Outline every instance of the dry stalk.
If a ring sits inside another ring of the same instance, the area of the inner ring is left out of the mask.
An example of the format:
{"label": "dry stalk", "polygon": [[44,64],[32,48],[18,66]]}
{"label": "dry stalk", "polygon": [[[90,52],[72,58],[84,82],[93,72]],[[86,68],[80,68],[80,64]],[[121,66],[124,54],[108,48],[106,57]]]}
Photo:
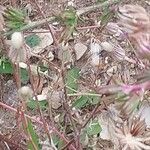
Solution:
{"label": "dry stalk", "polygon": [[54,40],[55,45],[58,47],[58,42],[55,36],[53,29],[51,25],[49,25],[48,21],[43,12],[38,4],[36,0],[34,0],[34,2],[36,5],[38,9],[38,10],[43,18],[44,19],[47,21],[45,22],[48,28],[50,33],[51,33]]}
{"label": "dry stalk", "polygon": [[68,97],[65,84],[65,76],[64,72],[65,74],[64,62],[62,62],[62,69],[61,73],[63,86],[64,93],[63,102],[63,106],[66,112],[66,114],[67,114],[69,119],[74,131],[74,136],[76,143],[76,148],[79,150],[81,149],[80,139],[79,135],[80,136],[79,130],[78,130],[72,117],[70,107],[68,105]]}
{"label": "dry stalk", "polygon": [[5,142],[9,145],[10,144],[11,145],[10,148],[11,146],[15,149],[17,149],[24,150],[24,146],[22,146],[16,143],[15,140],[9,139],[7,136],[0,134],[0,141],[4,141]]}
{"label": "dry stalk", "polygon": [[[53,126],[54,127],[49,127],[52,131],[53,132],[59,136],[65,143],[69,143],[68,139],[66,139],[66,137],[61,133]],[[0,101],[0,106],[3,108],[7,109],[13,112],[17,113],[18,111],[14,108],[10,106],[8,106],[8,105],[1,102]],[[30,119],[34,122],[38,123],[40,125],[44,126],[43,122],[38,120],[33,117],[29,116],[30,115],[25,114],[26,117]],[[76,150],[76,148],[72,145],[70,145],[70,147],[72,150]],[[20,111],[19,114],[21,115]]]}

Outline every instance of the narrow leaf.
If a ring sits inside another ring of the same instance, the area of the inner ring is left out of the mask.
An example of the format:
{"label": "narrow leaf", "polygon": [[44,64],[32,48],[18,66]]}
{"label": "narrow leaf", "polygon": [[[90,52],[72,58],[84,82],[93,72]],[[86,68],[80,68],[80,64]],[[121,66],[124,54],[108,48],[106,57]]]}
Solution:
{"label": "narrow leaf", "polygon": [[[34,129],[31,121],[29,119],[28,121],[28,125],[27,129],[29,132],[31,136],[32,140],[36,146],[36,148],[37,146],[39,150],[40,150],[39,138],[38,137]],[[30,150],[34,150],[34,148],[31,142],[29,142],[28,145],[28,149]]]}

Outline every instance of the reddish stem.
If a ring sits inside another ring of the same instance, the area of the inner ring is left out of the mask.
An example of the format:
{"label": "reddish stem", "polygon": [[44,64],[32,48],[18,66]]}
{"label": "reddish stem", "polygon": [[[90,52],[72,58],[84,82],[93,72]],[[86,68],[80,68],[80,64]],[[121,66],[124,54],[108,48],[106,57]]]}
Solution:
{"label": "reddish stem", "polygon": [[[69,142],[64,135],[59,132],[55,127],[50,127],[50,128],[52,131],[53,132],[57,134],[60,138],[64,140],[67,145]],[[8,106],[8,105],[1,102],[0,101],[0,106],[7,109],[12,111],[16,113],[18,112],[16,109],[10,106]],[[34,118],[26,114],[25,115],[26,117],[32,120],[32,121],[37,123],[43,126],[43,122],[41,122],[41,121]],[[70,145],[71,150],[76,150],[76,148],[72,145]]]}

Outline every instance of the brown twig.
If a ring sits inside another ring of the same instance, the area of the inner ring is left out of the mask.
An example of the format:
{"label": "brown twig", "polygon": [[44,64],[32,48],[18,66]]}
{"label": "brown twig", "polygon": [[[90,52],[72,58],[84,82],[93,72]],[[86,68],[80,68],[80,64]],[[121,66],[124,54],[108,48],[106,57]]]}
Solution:
{"label": "brown twig", "polygon": [[107,1],[103,2],[105,3],[99,3],[92,6],[85,7],[78,10],[77,9],[77,14],[80,15],[81,15],[88,12],[93,11],[97,9],[101,9],[105,7],[110,6],[117,3],[121,1],[122,0],[109,0]]}
{"label": "brown twig", "polygon": [[70,144],[72,144],[74,141],[74,137],[73,139],[68,142],[70,143],[68,143],[59,150],[66,150],[68,146],[69,148]]}
{"label": "brown twig", "polygon": [[[95,25],[91,26],[87,26],[81,27],[77,27],[76,30],[85,30],[90,29],[99,28],[101,26],[99,25]],[[27,31],[24,33],[48,33],[49,31],[50,30],[47,30],[43,31]],[[62,32],[64,30],[60,28],[61,29],[56,29],[55,32]]]}
{"label": "brown twig", "polygon": [[[98,109],[102,101],[105,105],[105,102],[100,100],[96,106],[87,120],[82,126],[81,129],[85,127],[93,117],[96,112]],[[106,85],[108,85],[110,82],[112,78],[111,76]],[[104,94],[102,94],[101,98],[103,98]]]}
{"label": "brown twig", "polygon": [[58,45],[59,47],[58,42],[55,36],[53,29],[51,25],[49,25],[48,21],[47,21],[45,16],[43,12],[38,4],[36,0],[34,0],[34,2],[36,5],[40,13],[44,20],[45,19],[46,20],[46,24],[50,32],[51,33],[54,40],[55,45],[58,47]]}
{"label": "brown twig", "polygon": [[75,124],[73,118],[72,120],[71,110],[70,112],[70,107],[68,105],[68,98],[66,89],[65,84],[65,76],[64,71],[65,73],[64,69],[64,65],[62,65],[62,69],[61,73],[63,85],[64,94],[63,101],[64,109],[65,109],[68,116],[71,124],[73,128],[74,132],[74,136],[76,140],[75,139],[76,143],[76,148],[79,150],[81,149],[80,140],[79,139],[79,135],[80,135],[78,130]]}
{"label": "brown twig", "polygon": [[[55,127],[50,127],[49,125],[50,130],[53,130],[51,131],[58,135],[61,139],[64,139],[62,140],[66,143],[70,143],[69,142],[64,135],[59,132]],[[0,101],[0,106],[3,108],[7,109],[13,112],[17,113],[18,111],[14,108],[10,106],[8,106],[8,105],[1,102]],[[37,123],[43,126],[44,126],[43,122],[34,118],[35,117],[28,116],[30,115],[25,114],[26,117],[32,120],[32,121]],[[76,148],[72,145],[70,145],[70,147],[72,150],[76,150]]]}
{"label": "brown twig", "polygon": [[27,63],[29,70],[29,74],[31,85],[33,91],[33,95],[34,95],[36,101],[37,107],[39,113],[44,126],[45,131],[49,139],[50,142],[51,140],[51,138],[47,123],[46,122],[43,114],[41,110],[37,95],[36,91],[35,91],[33,83],[34,83],[33,80],[32,74],[31,71],[32,73],[31,68],[29,62],[27,62]]}
{"label": "brown twig", "polygon": [[15,140],[13,140],[6,137],[8,136],[2,135],[0,132],[0,141],[4,141],[9,144],[11,144],[9,146],[14,148],[15,149],[25,150],[25,148],[26,147],[22,146],[21,145],[16,143]]}

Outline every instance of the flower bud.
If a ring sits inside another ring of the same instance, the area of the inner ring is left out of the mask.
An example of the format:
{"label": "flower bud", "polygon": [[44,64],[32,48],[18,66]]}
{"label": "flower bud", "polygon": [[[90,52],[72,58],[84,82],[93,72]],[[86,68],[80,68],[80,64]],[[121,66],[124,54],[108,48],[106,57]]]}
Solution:
{"label": "flower bud", "polygon": [[12,35],[11,40],[12,46],[17,49],[20,49],[23,45],[23,34],[22,36],[21,32],[14,32]]}

